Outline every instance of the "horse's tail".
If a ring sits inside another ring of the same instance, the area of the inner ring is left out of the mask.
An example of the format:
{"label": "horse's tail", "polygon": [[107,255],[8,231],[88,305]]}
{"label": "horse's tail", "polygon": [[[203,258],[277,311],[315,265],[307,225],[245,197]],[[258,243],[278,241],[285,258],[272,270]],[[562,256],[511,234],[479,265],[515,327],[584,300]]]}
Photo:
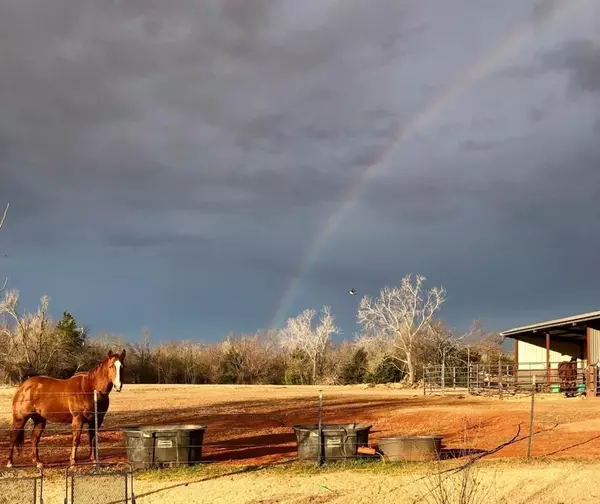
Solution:
{"label": "horse's tail", "polygon": [[11,440],[12,446],[16,448],[18,453],[21,454],[24,443],[25,435],[25,425],[28,419],[28,416],[23,414],[22,407],[22,393],[24,382],[17,389],[13,397],[12,404],[12,417]]}

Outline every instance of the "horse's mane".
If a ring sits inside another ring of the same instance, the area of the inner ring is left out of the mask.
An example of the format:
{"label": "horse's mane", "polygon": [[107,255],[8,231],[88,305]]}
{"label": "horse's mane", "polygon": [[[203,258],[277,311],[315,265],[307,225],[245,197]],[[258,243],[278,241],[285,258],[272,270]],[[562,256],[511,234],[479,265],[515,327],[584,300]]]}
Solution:
{"label": "horse's mane", "polygon": [[96,364],[88,371],[87,372],[83,371],[79,373],[75,373],[78,374],[84,374],[93,375],[97,373],[105,364],[109,358],[105,358]]}

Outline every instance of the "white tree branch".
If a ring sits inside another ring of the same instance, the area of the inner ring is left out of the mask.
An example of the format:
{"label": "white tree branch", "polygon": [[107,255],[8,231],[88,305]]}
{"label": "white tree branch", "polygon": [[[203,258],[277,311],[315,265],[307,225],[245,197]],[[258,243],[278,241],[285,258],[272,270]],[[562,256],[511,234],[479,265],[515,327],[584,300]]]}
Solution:
{"label": "white tree branch", "polygon": [[318,361],[323,359],[332,335],[340,333],[340,329],[334,323],[335,319],[328,306],[324,306],[321,310],[321,316],[317,325],[313,329],[313,320],[316,314],[315,310],[309,309],[305,310],[297,316],[287,320],[286,328],[279,333],[279,340],[282,347],[292,350],[298,349],[304,352],[310,359],[313,367],[312,371],[313,383],[316,379]]}
{"label": "white tree branch", "polygon": [[435,287],[424,293],[423,288],[424,276],[415,274],[414,283],[411,273],[402,278],[399,287],[390,288],[386,286],[381,290],[378,298],[374,300],[366,296],[361,300],[358,311],[357,320],[367,333],[372,333],[376,337],[366,337],[362,335],[356,340],[373,352],[375,345],[382,345],[388,352],[388,357],[403,363],[408,367],[410,379],[414,379],[413,353],[416,348],[417,338],[424,337],[427,329],[433,322],[435,315],[445,300],[445,290],[441,287]]}
{"label": "white tree branch", "polygon": [[[7,215],[10,204],[11,203],[7,203],[1,219],[0,220],[0,228],[1,230],[3,226]],[[8,277],[6,277],[4,282],[1,288],[0,289],[0,293],[4,291],[8,283]]]}

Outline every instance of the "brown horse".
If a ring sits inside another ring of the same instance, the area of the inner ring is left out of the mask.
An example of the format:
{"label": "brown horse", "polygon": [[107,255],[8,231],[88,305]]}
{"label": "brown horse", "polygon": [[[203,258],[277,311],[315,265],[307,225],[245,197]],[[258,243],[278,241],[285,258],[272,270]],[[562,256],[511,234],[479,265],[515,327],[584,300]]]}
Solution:
{"label": "brown horse", "polygon": [[12,400],[12,424],[8,462],[6,467],[13,467],[13,451],[16,446],[19,450],[23,446],[25,433],[24,428],[30,418],[34,424],[32,435],[32,461],[39,469],[43,466],[39,459],[38,444],[48,421],[58,423],[71,423],[73,435],[70,464],[74,465],[84,423],[88,423],[88,433],[90,449],[90,461],[95,462],[93,443],[96,435],[94,413],[94,391],[98,392],[98,414],[97,425],[101,426],[109,406],[109,394],[113,387],[120,393],[122,386],[123,365],[126,353],[124,349],[121,354],[115,354],[110,350],[107,357],[88,372],[80,372],[67,379],[57,379],[44,376],[35,376],[28,379],[19,386]]}
{"label": "brown horse", "polygon": [[569,362],[558,362],[558,375],[561,382],[560,387],[566,396],[576,395],[577,379],[577,357],[572,357]]}

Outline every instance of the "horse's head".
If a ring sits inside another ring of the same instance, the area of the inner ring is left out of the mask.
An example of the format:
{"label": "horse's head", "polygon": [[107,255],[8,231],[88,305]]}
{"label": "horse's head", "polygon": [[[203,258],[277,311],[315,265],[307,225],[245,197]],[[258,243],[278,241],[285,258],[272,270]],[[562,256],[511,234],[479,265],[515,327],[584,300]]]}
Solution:
{"label": "horse's head", "polygon": [[124,369],[124,361],[126,353],[124,348],[120,354],[111,352],[113,350],[109,350],[107,362],[108,374],[108,379],[113,385],[117,392],[121,391],[123,384],[122,380]]}

